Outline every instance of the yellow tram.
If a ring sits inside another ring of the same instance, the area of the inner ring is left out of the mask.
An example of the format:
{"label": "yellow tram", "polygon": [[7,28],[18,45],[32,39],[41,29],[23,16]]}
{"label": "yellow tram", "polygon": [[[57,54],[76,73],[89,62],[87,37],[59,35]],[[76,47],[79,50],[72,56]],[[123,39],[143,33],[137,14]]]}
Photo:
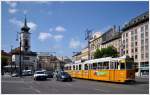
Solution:
{"label": "yellow tram", "polygon": [[108,81],[115,82],[121,82],[134,81],[135,79],[135,69],[133,63],[134,65],[133,59],[130,58],[126,56],[122,56],[122,57],[113,58],[109,57],[96,59],[90,60],[83,62],[76,63],[72,64],[66,64],[65,67],[65,71],[69,73],[72,77],[77,78],[89,79],[96,80]]}

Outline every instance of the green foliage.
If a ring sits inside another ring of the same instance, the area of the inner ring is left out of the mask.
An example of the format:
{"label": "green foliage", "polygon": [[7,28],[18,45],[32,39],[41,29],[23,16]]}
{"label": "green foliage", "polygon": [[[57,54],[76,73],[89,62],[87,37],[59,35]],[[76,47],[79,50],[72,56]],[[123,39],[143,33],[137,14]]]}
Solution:
{"label": "green foliage", "polygon": [[102,54],[102,52],[98,49],[100,48],[97,48],[95,53],[94,54],[94,59],[99,58]]}
{"label": "green foliage", "polygon": [[100,50],[101,49],[96,49],[96,51],[94,53],[94,59],[98,58],[107,57],[117,57],[119,53],[118,53],[116,48],[112,46],[108,46],[107,48],[103,48]]}
{"label": "green foliage", "polygon": [[8,64],[8,60],[10,59],[6,56],[1,55],[1,60],[2,66],[4,66]]}

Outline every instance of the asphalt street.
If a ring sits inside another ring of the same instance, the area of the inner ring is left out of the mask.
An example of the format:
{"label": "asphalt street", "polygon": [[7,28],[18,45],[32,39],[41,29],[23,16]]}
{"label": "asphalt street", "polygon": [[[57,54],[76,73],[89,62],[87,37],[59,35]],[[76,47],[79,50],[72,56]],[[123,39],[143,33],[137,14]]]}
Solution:
{"label": "asphalt street", "polygon": [[149,79],[147,78],[136,78],[136,83],[132,84],[126,84],[114,83],[98,81],[87,80],[79,79],[73,79],[73,81],[71,82],[65,82],[57,81],[54,79],[49,79],[45,81],[34,81],[32,77],[31,76],[27,76],[22,78],[16,77],[2,76],[1,91],[2,94],[148,94],[149,92]]}

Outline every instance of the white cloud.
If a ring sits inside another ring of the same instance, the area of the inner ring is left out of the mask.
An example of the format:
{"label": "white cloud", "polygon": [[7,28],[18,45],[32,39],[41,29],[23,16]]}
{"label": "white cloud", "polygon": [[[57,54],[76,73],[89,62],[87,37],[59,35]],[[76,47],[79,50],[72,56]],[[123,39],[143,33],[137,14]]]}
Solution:
{"label": "white cloud", "polygon": [[9,1],[5,2],[10,6],[8,10],[8,11],[10,14],[14,14],[20,10],[16,9],[17,3],[16,2],[12,2],[11,0],[11,2]]}
{"label": "white cloud", "polygon": [[64,36],[62,35],[54,35],[53,38],[57,41],[58,41],[62,40]]}
{"label": "white cloud", "polygon": [[37,26],[34,22],[28,22],[27,25],[29,26],[32,31],[36,30]]}
{"label": "white cloud", "polygon": [[80,47],[81,43],[80,41],[73,38],[72,38],[69,44],[69,47],[75,49],[79,47]]}
{"label": "white cloud", "polygon": [[16,13],[18,10],[14,8],[11,8],[7,10],[10,12],[8,13],[12,14]]}
{"label": "white cloud", "polygon": [[38,38],[42,41],[46,40],[51,38],[53,36],[49,33],[45,32],[42,32],[40,33]]}
{"label": "white cloud", "polygon": [[5,2],[11,7],[13,8],[17,6],[17,3],[15,2],[9,1]]}
{"label": "white cloud", "polygon": [[61,26],[57,26],[55,29],[56,32],[63,32],[67,30],[65,28]]}
{"label": "white cloud", "polygon": [[21,27],[23,26],[23,22],[20,21],[15,18],[13,18],[8,21],[16,26]]}
{"label": "white cloud", "polygon": [[[16,26],[20,27],[21,28],[24,24],[24,22],[16,19],[17,18],[13,18],[8,21]],[[32,31],[36,30],[37,26],[37,24],[34,24],[36,23],[29,21],[31,22],[27,22],[28,27],[30,27],[31,31]]]}

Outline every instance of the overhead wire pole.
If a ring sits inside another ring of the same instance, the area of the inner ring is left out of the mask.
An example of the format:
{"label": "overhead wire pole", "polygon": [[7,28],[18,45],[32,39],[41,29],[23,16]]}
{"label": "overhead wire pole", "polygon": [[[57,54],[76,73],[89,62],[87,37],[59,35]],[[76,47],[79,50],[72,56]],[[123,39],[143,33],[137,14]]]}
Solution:
{"label": "overhead wire pole", "polygon": [[12,74],[12,50],[13,46],[11,44],[11,65],[10,63],[11,67],[11,76]]}
{"label": "overhead wire pole", "polygon": [[[22,71],[21,67],[22,69],[21,62],[21,36],[19,32],[17,32],[17,38],[16,40],[20,42],[19,51],[20,51],[19,54],[20,55],[19,58],[20,59],[19,64],[19,74],[21,78],[22,76]],[[18,36],[19,34],[19,37]],[[19,41],[18,39],[19,38]]]}
{"label": "overhead wire pole", "polygon": [[89,41],[88,42],[88,60],[90,60],[90,42],[92,30],[88,30],[88,28],[85,32],[85,40]]}

